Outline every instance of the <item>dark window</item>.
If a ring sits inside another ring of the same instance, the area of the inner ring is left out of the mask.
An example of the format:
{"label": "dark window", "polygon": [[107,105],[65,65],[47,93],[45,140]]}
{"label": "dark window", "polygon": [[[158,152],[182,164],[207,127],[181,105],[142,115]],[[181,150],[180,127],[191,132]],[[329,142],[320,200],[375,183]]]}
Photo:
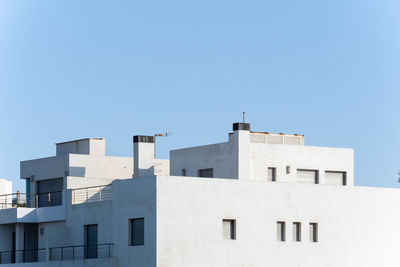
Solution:
{"label": "dark window", "polygon": [[186,168],[183,168],[182,171],[182,176],[186,176]]}
{"label": "dark window", "polygon": [[62,203],[63,178],[58,178],[54,179],[38,181],[37,184],[37,195],[36,199],[37,203],[35,204],[39,207],[56,206],[63,204]]}
{"label": "dark window", "polygon": [[300,242],[301,240],[301,223],[299,222],[293,222],[293,241]]}
{"label": "dark window", "polygon": [[85,258],[97,258],[98,240],[98,225],[96,224],[94,225],[85,225]]}
{"label": "dark window", "polygon": [[135,219],[131,219],[130,222],[130,246],[143,246],[144,244],[144,218],[137,218]]}
{"label": "dark window", "polygon": [[310,223],[310,242],[318,242],[318,223]]}
{"label": "dark window", "polygon": [[201,177],[205,177],[212,178],[213,176],[213,168],[209,168],[207,169],[199,169],[198,172],[198,176]]}

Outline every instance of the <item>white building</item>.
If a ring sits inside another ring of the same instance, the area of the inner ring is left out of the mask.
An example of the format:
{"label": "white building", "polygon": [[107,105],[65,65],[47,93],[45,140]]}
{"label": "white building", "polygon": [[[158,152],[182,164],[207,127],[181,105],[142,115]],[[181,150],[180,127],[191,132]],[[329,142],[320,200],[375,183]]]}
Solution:
{"label": "white building", "polygon": [[27,193],[12,194],[10,182],[0,179],[0,263],[4,266],[77,266],[206,267],[306,266],[310,267],[333,266],[399,266],[400,214],[396,209],[400,199],[400,191],[396,189],[370,188],[354,186],[353,149],[304,146],[303,135],[274,134],[250,131],[250,124],[236,122],[227,142],[171,151],[169,160],[154,159],[155,140],[154,136],[134,136],[134,158],[114,157],[105,155],[105,139],[91,138],[57,144],[57,156],[21,162],[21,178],[26,180]]}

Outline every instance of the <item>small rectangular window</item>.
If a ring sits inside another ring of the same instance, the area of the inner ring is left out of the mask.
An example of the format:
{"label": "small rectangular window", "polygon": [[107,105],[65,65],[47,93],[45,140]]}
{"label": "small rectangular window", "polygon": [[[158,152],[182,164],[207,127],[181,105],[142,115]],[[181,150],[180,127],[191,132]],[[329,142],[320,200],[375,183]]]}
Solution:
{"label": "small rectangular window", "polygon": [[299,222],[293,222],[293,241],[298,242],[302,241],[301,240],[301,223]]}
{"label": "small rectangular window", "polygon": [[198,172],[198,176],[201,177],[205,177],[212,178],[213,176],[213,168],[209,168],[207,169],[199,169]]}
{"label": "small rectangular window", "polygon": [[318,223],[310,223],[310,242],[318,242]]}
{"label": "small rectangular window", "polygon": [[183,168],[182,171],[182,176],[186,176],[186,168]]}
{"label": "small rectangular window", "polygon": [[325,174],[325,184],[332,185],[346,185],[347,183],[347,177],[346,172],[332,171],[326,171]]}
{"label": "small rectangular window", "polygon": [[319,184],[319,174],[318,170],[314,170],[298,169],[297,172],[297,181],[301,183]]}
{"label": "small rectangular window", "polygon": [[228,239],[235,240],[236,238],[236,220],[230,219],[223,219],[223,237],[224,239]]}
{"label": "small rectangular window", "polygon": [[270,181],[275,182],[276,180],[276,168],[272,167],[269,167],[268,170],[268,181]]}
{"label": "small rectangular window", "polygon": [[128,220],[130,221],[130,246],[143,246],[144,244],[144,218],[137,218],[135,219]]}
{"label": "small rectangular window", "polygon": [[277,224],[277,239],[278,241],[282,241],[282,242],[286,240],[286,226],[285,222],[281,221],[278,221]]}

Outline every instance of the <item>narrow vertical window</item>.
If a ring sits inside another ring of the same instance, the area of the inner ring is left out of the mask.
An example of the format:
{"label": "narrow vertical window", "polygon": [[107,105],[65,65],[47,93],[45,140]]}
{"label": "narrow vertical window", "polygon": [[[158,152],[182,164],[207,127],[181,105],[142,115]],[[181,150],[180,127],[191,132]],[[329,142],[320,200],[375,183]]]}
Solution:
{"label": "narrow vertical window", "polygon": [[310,223],[310,242],[318,242],[318,223]]}
{"label": "narrow vertical window", "polygon": [[144,244],[144,218],[137,218],[135,219],[128,220],[130,221],[130,246],[143,246]]}
{"label": "narrow vertical window", "polygon": [[268,170],[268,181],[270,181],[275,182],[276,180],[276,168],[272,167],[269,167]]}
{"label": "narrow vertical window", "polygon": [[236,220],[230,219],[223,219],[223,237],[224,239],[228,239],[235,240],[236,238]]}
{"label": "narrow vertical window", "polygon": [[299,222],[293,222],[293,241],[298,242],[302,241],[301,240],[301,223]]}
{"label": "narrow vertical window", "polygon": [[182,171],[182,176],[186,176],[186,168],[183,168]]}
{"label": "narrow vertical window", "polygon": [[277,224],[277,239],[278,241],[282,241],[282,242],[286,240],[286,226],[285,222],[281,221],[278,221]]}

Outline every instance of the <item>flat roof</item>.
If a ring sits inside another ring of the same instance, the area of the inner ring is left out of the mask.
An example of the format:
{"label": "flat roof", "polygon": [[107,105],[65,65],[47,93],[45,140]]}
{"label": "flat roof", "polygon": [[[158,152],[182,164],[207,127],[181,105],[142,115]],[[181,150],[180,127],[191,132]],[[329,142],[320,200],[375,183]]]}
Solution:
{"label": "flat roof", "polygon": [[82,138],[84,139],[80,139],[68,141],[57,143],[55,144],[57,145],[70,143],[83,141],[88,140],[104,140],[104,138]]}

